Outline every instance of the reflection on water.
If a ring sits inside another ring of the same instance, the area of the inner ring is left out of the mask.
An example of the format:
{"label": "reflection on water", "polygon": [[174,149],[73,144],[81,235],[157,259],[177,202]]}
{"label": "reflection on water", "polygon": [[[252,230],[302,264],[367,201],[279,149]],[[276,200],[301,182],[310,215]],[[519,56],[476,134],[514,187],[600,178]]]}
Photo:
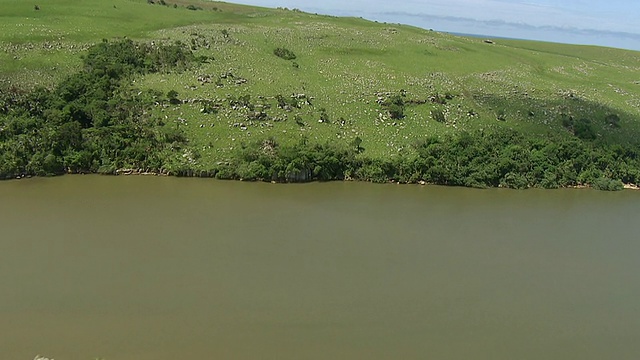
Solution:
{"label": "reflection on water", "polygon": [[0,182],[0,354],[2,359],[32,359],[37,353],[60,360],[86,360],[101,357],[108,360],[211,359],[633,359],[640,353],[639,222],[640,192],[607,193],[584,190],[511,191],[345,183],[282,185],[190,179],[132,177],[65,176],[61,178]]}

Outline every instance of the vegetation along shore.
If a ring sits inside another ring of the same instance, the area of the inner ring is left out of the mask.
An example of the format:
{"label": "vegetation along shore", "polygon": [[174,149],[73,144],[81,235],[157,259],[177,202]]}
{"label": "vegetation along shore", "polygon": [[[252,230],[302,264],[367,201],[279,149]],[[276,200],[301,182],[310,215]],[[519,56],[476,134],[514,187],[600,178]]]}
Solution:
{"label": "vegetation along shore", "polygon": [[78,173],[131,174],[142,173],[285,182],[341,180],[348,179],[379,182],[425,183],[473,187],[542,188],[588,186],[609,191],[640,183],[640,52],[617,49],[501,39],[493,41],[457,36],[401,25],[304,13],[295,9],[268,9],[220,2],[129,0],[71,2],[55,0],[36,5],[0,0],[2,19],[0,38],[0,179]]}

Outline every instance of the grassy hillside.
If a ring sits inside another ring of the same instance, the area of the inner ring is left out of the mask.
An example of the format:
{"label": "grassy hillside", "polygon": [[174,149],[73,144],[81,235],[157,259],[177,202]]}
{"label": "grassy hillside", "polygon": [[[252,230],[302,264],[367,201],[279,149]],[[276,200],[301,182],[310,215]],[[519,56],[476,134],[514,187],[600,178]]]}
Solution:
{"label": "grassy hillside", "polygon": [[[308,14],[293,10],[256,8],[219,2],[169,1],[164,5],[133,0],[48,1],[35,10],[34,4],[0,0],[0,81],[26,88],[50,86],[81,67],[81,56],[91,44],[107,39],[126,37],[145,42],[170,43],[181,40],[198,56],[207,56],[212,60],[180,73],[156,73],[137,76],[134,86],[166,93],[173,90],[182,104],[158,104],[151,114],[186,133],[190,151],[199,154],[188,164],[195,169],[208,169],[227,158],[243,143],[271,137],[283,144],[294,144],[302,140],[319,143],[338,142],[349,144],[361,138],[361,157],[384,159],[415,154],[414,144],[427,136],[508,129],[543,138],[575,138],[582,119],[588,122],[590,142],[637,145],[640,133],[640,53],[616,49],[499,39],[492,43],[395,24],[376,23],[356,18],[345,18]],[[402,99],[404,116],[393,116],[388,105],[395,95]],[[295,54],[295,59],[286,60],[273,54],[276,48],[285,48]],[[183,161],[185,153],[172,154],[174,162]]]}

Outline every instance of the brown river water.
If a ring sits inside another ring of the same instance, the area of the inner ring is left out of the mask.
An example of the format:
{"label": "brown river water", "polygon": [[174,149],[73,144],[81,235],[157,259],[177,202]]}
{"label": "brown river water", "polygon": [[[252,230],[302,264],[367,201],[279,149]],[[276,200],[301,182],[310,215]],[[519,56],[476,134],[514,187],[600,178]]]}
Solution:
{"label": "brown river water", "polygon": [[0,360],[31,360],[38,354],[59,360],[285,359],[479,359],[580,359],[640,359],[640,191],[610,193],[587,190],[482,190],[410,185],[381,185],[343,182],[285,185],[151,177],[64,176],[53,178],[0,182]]}

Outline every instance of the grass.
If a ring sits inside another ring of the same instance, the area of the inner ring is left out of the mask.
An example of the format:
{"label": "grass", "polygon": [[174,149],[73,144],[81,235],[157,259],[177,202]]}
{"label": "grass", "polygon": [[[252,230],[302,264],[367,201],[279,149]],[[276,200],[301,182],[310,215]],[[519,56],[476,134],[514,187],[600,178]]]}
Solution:
{"label": "grass", "polygon": [[[47,1],[36,11],[31,3],[17,5],[14,1],[0,0],[0,80],[28,87],[39,85],[49,86],[79,65],[83,48],[104,38],[128,37],[144,41],[181,41],[191,45],[196,54],[214,57],[213,61],[182,74],[156,74],[136,79],[136,86],[168,92],[176,90],[185,104],[155,109],[155,114],[166,119],[167,126],[176,126],[185,130],[193,150],[199,153],[198,166],[206,168],[225,157],[244,142],[271,136],[285,143],[306,139],[319,142],[350,141],[360,136],[367,157],[389,157],[412,152],[411,147],[419,138],[467,130],[507,127],[544,136],[572,136],[561,124],[561,114],[593,120],[599,141],[635,143],[640,133],[640,53],[608,48],[498,39],[495,44],[486,44],[480,39],[460,37],[396,24],[382,24],[359,19],[306,14],[297,11],[251,7],[219,2],[168,1],[169,6],[131,0]],[[406,91],[405,99],[417,103],[407,106],[403,119],[390,119],[377,102],[379,97]],[[228,100],[250,94],[252,105],[267,106],[268,119],[249,119],[256,109],[232,108]],[[303,93],[312,103],[288,111],[277,107],[275,97]],[[284,47],[294,52],[298,58],[290,62],[272,54],[276,47]],[[218,114],[202,114],[202,99],[218,104]],[[620,116],[620,128],[612,128],[604,120],[609,113]],[[445,104],[436,104],[428,99],[449,93],[453,97]],[[430,118],[433,110],[443,110],[447,122],[441,123]],[[322,109],[326,110],[330,122],[319,122]],[[202,10],[188,10],[187,5],[194,5]]]}

